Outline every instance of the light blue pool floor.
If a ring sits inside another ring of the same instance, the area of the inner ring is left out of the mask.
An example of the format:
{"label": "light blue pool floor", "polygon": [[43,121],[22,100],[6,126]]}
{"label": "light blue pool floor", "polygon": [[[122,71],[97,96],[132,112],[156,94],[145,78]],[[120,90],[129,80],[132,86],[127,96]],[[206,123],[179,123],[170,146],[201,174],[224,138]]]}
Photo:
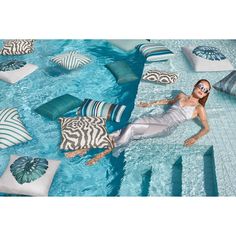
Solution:
{"label": "light blue pool floor", "polygon": [[[193,121],[189,121],[178,127],[176,131],[168,137],[151,139],[153,140],[142,140],[142,142],[133,141],[125,153],[125,159],[130,160],[134,163],[136,159],[131,158],[136,155],[142,156],[139,160],[141,167],[144,160],[151,159],[155,164],[159,159],[159,155],[152,155],[161,149],[166,151],[163,162],[170,160],[175,160],[174,156],[182,155],[181,152],[185,153],[182,157],[183,168],[187,156],[189,160],[188,167],[190,171],[188,177],[193,179],[191,184],[186,178],[182,178],[183,184],[182,195],[193,196],[210,195],[197,184],[202,177],[195,174],[191,177],[192,173],[202,168],[201,165],[193,165],[197,158],[208,168],[212,169],[215,165],[215,173],[209,175],[200,171],[199,173],[203,173],[208,182],[215,182],[213,177],[216,173],[217,187],[217,191],[220,196],[236,196],[236,154],[236,98],[212,89],[206,108],[210,126],[210,132],[196,143],[193,147],[188,148],[182,147],[184,140],[198,132],[200,126]],[[180,91],[190,94],[195,83],[200,79],[207,79],[213,84],[226,76],[230,72],[207,72],[195,73],[181,51],[181,46],[194,45],[192,46],[202,45],[206,45],[218,47],[228,57],[235,67],[236,65],[236,41],[230,40],[225,41],[207,40],[155,40],[161,42],[169,48],[175,53],[175,57],[168,63],[158,63],[145,64],[143,73],[150,69],[159,68],[166,68],[179,73],[179,80],[174,84],[165,86],[155,85],[140,81],[136,102],[141,101],[147,101],[160,99],[174,95]],[[143,108],[135,107],[132,113],[131,120],[146,112],[154,113],[161,113],[165,108],[161,106],[154,108]],[[205,151],[206,147],[210,147],[211,154],[206,156]],[[132,169],[129,170],[126,163],[126,175],[131,175]],[[160,178],[160,173],[153,174],[152,179],[156,179]],[[168,147],[172,144],[175,151],[168,151]],[[159,195],[158,189],[150,195]],[[203,151],[197,153],[204,146]],[[212,157],[214,157],[214,162],[211,161]],[[192,189],[196,187],[197,192]],[[192,186],[195,181],[196,186]],[[177,147],[181,147],[179,151]],[[203,158],[209,156],[211,158]],[[215,188],[213,183],[212,188]]]}
{"label": "light blue pool floor", "polygon": [[[122,86],[117,84],[113,75],[106,69],[104,65],[113,61],[125,59],[137,74],[140,78],[144,63],[140,63],[134,55],[128,55],[112,47],[107,41],[101,40],[36,40],[34,53],[22,56],[0,56],[0,61],[14,59],[25,60],[26,62],[38,65],[40,68],[23,80],[13,85],[0,81],[0,109],[8,107],[16,107],[25,126],[33,138],[32,141],[5,149],[0,150],[0,175],[2,174],[9,160],[10,154],[29,155],[61,160],[62,162],[51,187],[49,194],[51,196],[97,196],[116,195],[119,185],[124,157],[117,160],[109,160],[112,158],[105,158],[96,165],[92,167],[85,166],[85,162],[89,160],[95,153],[95,151],[83,158],[77,157],[71,160],[65,158],[63,152],[59,150],[60,138],[61,138],[59,122],[51,121],[34,112],[34,109],[40,105],[58,96],[68,93],[81,99],[88,98],[109,102],[123,104],[127,106],[127,111],[123,120],[120,124],[112,122],[108,122],[108,130],[111,131],[118,128],[123,125],[130,115],[137,90],[138,81],[130,85]],[[80,69],[68,72],[62,69],[49,61],[51,57],[68,50],[77,50],[81,53],[91,58],[92,62]]]}
{"label": "light blue pool floor", "polygon": [[[109,131],[122,127],[129,118],[130,112],[132,112],[131,119],[151,110],[136,107],[132,110],[137,90],[138,83],[125,86],[118,86],[112,74],[103,66],[107,63],[118,60],[126,59],[140,78],[143,70],[143,62],[137,55],[124,53],[102,40],[37,40],[34,54],[17,57],[39,66],[38,70],[13,86],[0,81],[0,109],[7,107],[17,107],[23,122],[34,139],[30,142],[11,147],[0,151],[0,176],[3,172],[9,159],[10,154],[25,154],[62,160],[61,166],[56,174],[49,192],[49,196],[127,196],[131,195],[140,196],[177,196],[236,195],[236,189],[235,177],[236,159],[235,135],[236,127],[235,123],[236,107],[235,98],[219,92],[213,89],[207,105],[207,110],[211,132],[191,148],[183,148],[182,144],[184,140],[199,130],[199,126],[191,120],[177,129],[171,136],[157,139],[133,141],[126,151],[118,159],[109,155],[94,166],[90,167],[85,166],[85,162],[94,155],[95,151],[90,153],[83,158],[77,157],[71,160],[65,159],[63,154],[58,147],[60,140],[60,128],[57,122],[47,120],[33,111],[37,106],[62,94],[69,93],[82,99],[89,98],[128,105],[128,111],[124,120],[119,124],[108,122]],[[223,78],[228,72],[194,73],[181,51],[180,47],[188,45],[209,45],[219,47],[235,66],[236,62],[236,48],[235,41],[167,40],[158,40],[175,52],[176,56],[166,65],[169,69],[179,72],[180,77],[176,84],[164,86],[156,85],[140,82],[136,100],[147,100],[160,99],[175,93],[180,90],[190,94],[193,84],[202,77],[208,79],[213,83]],[[63,71],[48,60],[53,56],[67,50],[77,50],[92,59],[92,63],[78,70],[70,72]],[[144,71],[150,68],[155,68],[157,63],[145,64]],[[158,107],[151,113],[162,112],[164,107]],[[0,61],[6,60],[4,56],[0,56]],[[16,57],[6,57],[10,59]]]}

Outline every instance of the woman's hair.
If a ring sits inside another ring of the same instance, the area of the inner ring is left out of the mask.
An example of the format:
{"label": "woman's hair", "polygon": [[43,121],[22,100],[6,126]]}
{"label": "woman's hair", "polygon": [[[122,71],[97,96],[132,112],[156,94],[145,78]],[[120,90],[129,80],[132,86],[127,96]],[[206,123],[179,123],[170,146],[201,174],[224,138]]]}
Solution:
{"label": "woman's hair", "polygon": [[[207,95],[200,99],[199,98],[199,102],[204,108],[205,106],[205,105],[209,96],[209,93],[207,93]],[[211,89],[211,85],[209,81],[205,79],[202,79],[200,80],[196,83],[194,87],[196,87],[199,83],[203,82],[207,82],[209,85],[209,89]]]}

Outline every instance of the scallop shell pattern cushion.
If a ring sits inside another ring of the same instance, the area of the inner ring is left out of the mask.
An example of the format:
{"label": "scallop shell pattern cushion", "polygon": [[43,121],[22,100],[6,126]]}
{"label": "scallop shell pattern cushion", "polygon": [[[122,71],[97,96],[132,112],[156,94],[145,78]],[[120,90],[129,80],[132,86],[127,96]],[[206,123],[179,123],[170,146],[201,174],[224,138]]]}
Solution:
{"label": "scallop shell pattern cushion", "polygon": [[178,75],[174,73],[170,72],[166,72],[157,70],[151,70],[149,71],[148,71],[143,75],[142,80],[157,83],[164,84],[168,84],[175,83],[177,81],[178,77]]}

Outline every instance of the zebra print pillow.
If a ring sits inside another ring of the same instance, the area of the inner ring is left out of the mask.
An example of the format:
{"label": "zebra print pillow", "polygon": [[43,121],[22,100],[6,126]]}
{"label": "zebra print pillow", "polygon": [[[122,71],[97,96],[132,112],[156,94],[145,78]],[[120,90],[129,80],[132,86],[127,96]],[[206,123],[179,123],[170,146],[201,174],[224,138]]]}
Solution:
{"label": "zebra print pillow", "polygon": [[143,75],[142,80],[158,83],[165,84],[175,83],[178,78],[178,75],[174,73],[161,71],[157,70],[149,70]]}
{"label": "zebra print pillow", "polygon": [[54,57],[50,60],[69,70],[75,69],[80,67],[84,65],[89,63],[91,60],[87,57],[80,54],[76,51],[70,51]]}
{"label": "zebra print pillow", "polygon": [[112,148],[113,144],[107,132],[106,127],[106,119],[99,117],[79,117],[75,118],[59,118],[61,125],[62,141],[59,149],[68,150],[72,150],[88,148]]}
{"label": "zebra print pillow", "polygon": [[34,40],[6,40],[5,42],[4,40],[4,45],[0,52],[1,55],[17,55],[28,54],[33,52],[33,44]]}
{"label": "zebra print pillow", "polygon": [[14,107],[13,109],[6,109],[0,110],[0,149],[2,149],[18,144],[22,142],[26,142],[32,139],[28,132],[27,132],[20,119],[17,111]]}

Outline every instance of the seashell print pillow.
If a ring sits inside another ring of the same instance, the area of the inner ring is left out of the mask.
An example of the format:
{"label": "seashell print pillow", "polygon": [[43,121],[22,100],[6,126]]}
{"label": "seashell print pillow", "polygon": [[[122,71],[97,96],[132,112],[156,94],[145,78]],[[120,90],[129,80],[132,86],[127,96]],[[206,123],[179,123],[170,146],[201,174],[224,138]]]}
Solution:
{"label": "seashell print pillow", "polygon": [[195,47],[189,46],[191,47],[182,47],[182,50],[185,55],[189,61],[195,71],[199,72],[214,71],[223,71],[232,70],[234,69],[232,64],[231,63],[221,51],[217,48],[209,46],[201,46]]}
{"label": "seashell print pillow", "polygon": [[54,176],[60,164],[60,161],[54,160],[49,160],[44,158],[40,158],[27,156],[23,156],[11,155],[9,164],[3,174],[0,178],[0,192],[13,194],[17,194],[35,196],[47,196]]}
{"label": "seashell print pillow", "polygon": [[13,84],[19,81],[33,72],[38,68],[38,66],[31,64],[26,63],[25,61],[12,60],[8,60],[6,61],[0,62],[0,80]]}
{"label": "seashell print pillow", "polygon": [[179,76],[175,73],[171,72],[167,72],[156,70],[149,70],[142,76],[142,80],[150,82],[158,83],[163,84],[168,84],[175,83],[177,81],[178,77]]}

